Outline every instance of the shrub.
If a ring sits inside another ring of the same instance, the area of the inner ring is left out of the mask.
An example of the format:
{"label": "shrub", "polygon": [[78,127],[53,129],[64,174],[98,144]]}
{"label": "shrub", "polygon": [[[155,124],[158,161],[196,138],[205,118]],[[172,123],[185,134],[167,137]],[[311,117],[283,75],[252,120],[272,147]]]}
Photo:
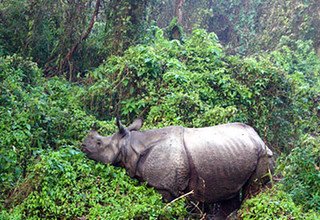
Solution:
{"label": "shrub", "polygon": [[[183,88],[189,89],[192,78],[196,79],[199,72],[210,67],[217,69],[221,62],[221,58],[222,50],[214,34],[208,34],[202,30],[195,31],[193,37],[183,45],[177,40],[169,41],[164,39],[162,31],[158,29],[155,35],[155,40],[148,45],[139,45],[128,49],[122,57],[111,57],[102,65],[90,74],[90,78],[96,82],[89,89],[87,94],[83,98],[92,112],[102,118],[109,119],[110,115],[114,116],[120,113],[128,116],[127,120],[131,120],[137,115],[146,116],[152,107],[160,105],[167,101],[163,99],[172,99],[174,93],[185,92]],[[197,87],[193,88],[194,94],[201,85],[197,85]],[[200,47],[200,40],[207,47]],[[190,69],[194,77],[189,77]],[[181,88],[177,87],[176,82]],[[200,92],[205,95],[204,91]]]}
{"label": "shrub", "polygon": [[272,188],[274,189],[269,189],[255,197],[245,201],[241,208],[239,215],[240,218],[245,220],[254,219],[260,220],[267,219],[306,219],[310,220],[314,219],[318,219],[320,216],[318,213],[313,211],[306,213],[303,212],[301,207],[295,204],[289,194],[277,188]]}
{"label": "shrub", "polygon": [[[15,193],[11,197],[11,204],[13,204],[20,210],[22,218],[43,219],[73,219],[77,217],[84,217],[92,219],[102,218],[113,219],[118,219],[147,218],[156,218],[160,216],[167,218],[172,218],[175,216],[182,216],[185,214],[184,203],[182,200],[171,204],[169,207],[165,207],[161,197],[155,190],[145,185],[140,185],[137,180],[131,179],[126,173],[124,169],[109,166],[86,159],[85,155],[77,150],[70,146],[66,146],[57,151],[41,151],[40,161],[33,166],[30,166],[27,178],[16,188]],[[21,196],[28,195],[22,201]]]}
{"label": "shrub", "polygon": [[1,91],[0,102],[0,167],[1,177],[0,190],[2,196],[20,179],[25,177],[27,168],[38,154],[40,149],[57,149],[64,144],[71,144],[79,142],[94,122],[95,118],[86,114],[82,109],[82,106],[76,96],[81,91],[80,87],[73,86],[62,79],[54,78],[47,80],[41,77],[42,72],[33,62],[26,60],[15,55],[0,58],[0,87]]}
{"label": "shrub", "polygon": [[279,166],[279,170],[284,177],[282,181],[281,189],[287,193],[291,196],[294,202],[302,207],[304,211],[313,210],[320,212],[320,157],[319,159],[320,151],[320,137],[311,137],[307,135],[300,141],[300,145],[293,149],[291,153],[288,156],[284,157]]}
{"label": "shrub", "polygon": [[101,133],[108,133],[115,128],[114,122],[100,122],[85,112],[78,96],[84,93],[84,88],[71,84],[60,78],[43,79],[41,71],[34,63],[16,56],[0,58],[1,107],[0,130],[0,142],[1,202],[1,208],[0,219],[60,219],[73,219],[77,217],[118,219],[121,215],[124,218],[144,217],[156,218],[160,216],[167,218],[185,215],[184,203],[182,200],[167,206],[162,202],[160,195],[151,188],[141,185],[127,176],[124,169],[103,165],[87,159],[76,148],[87,132],[95,121]]}
{"label": "shrub", "polygon": [[286,72],[286,77],[290,83],[292,88],[288,96],[292,103],[292,107],[290,108],[291,118],[291,122],[293,125],[292,129],[297,140],[306,133],[320,134],[319,128],[320,104],[319,100],[320,88],[320,60],[315,51],[311,41],[302,41],[300,40],[296,41],[284,36],[278,45],[278,49],[269,54],[269,58],[274,64],[282,69]]}
{"label": "shrub", "polygon": [[[33,122],[31,113],[34,109],[35,105],[30,101],[34,99],[35,92],[39,95],[38,91],[33,90],[33,86],[34,86],[41,81],[41,70],[33,63],[16,56],[9,56],[7,57],[0,57],[0,87],[1,91],[0,102],[0,147],[0,164],[1,180],[0,187],[2,193],[16,181],[26,167],[26,163],[30,156],[30,149],[28,146],[34,141],[32,137],[31,128]],[[34,135],[36,135],[42,131],[35,129]]]}

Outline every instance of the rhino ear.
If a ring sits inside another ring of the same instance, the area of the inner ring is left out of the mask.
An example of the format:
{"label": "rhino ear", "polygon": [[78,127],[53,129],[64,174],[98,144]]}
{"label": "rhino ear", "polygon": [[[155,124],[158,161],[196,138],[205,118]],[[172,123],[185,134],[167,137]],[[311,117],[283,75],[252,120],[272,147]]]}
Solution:
{"label": "rhino ear", "polygon": [[134,120],[132,124],[128,126],[128,130],[131,131],[136,131],[140,130],[143,125],[143,119],[139,118],[138,118]]}
{"label": "rhino ear", "polygon": [[116,118],[116,124],[119,130],[119,133],[123,135],[123,136],[127,134],[128,132],[128,131],[122,124],[119,118],[117,116]]}

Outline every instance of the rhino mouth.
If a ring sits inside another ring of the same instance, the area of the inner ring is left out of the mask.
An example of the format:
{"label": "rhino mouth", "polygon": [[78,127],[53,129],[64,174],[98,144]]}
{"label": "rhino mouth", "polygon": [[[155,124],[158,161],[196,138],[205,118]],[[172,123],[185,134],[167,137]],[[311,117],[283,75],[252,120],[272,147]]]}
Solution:
{"label": "rhino mouth", "polygon": [[86,146],[83,145],[81,149],[81,151],[87,154],[91,153],[91,149],[90,151]]}

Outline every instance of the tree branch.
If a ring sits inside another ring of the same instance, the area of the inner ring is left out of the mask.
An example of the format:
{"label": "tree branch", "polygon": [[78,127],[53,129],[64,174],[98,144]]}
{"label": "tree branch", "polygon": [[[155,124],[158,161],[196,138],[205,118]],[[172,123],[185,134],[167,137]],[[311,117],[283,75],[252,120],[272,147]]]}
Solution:
{"label": "tree branch", "polygon": [[85,40],[88,38],[89,34],[90,34],[95,22],[99,12],[100,4],[101,0],[97,0],[95,5],[95,9],[90,21],[88,28],[84,31],[79,40],[79,41],[74,44],[68,52],[64,59],[63,59],[61,67],[63,68],[66,63],[70,61],[73,55],[77,49],[80,44]]}

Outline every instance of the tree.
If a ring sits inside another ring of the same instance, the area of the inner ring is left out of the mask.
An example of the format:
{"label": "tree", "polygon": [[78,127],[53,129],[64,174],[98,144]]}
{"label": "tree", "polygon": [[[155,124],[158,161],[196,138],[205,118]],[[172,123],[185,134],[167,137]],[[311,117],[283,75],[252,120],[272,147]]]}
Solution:
{"label": "tree", "polygon": [[72,63],[73,56],[80,44],[87,39],[90,33],[91,32],[98,15],[101,2],[100,0],[97,0],[95,4],[95,9],[91,18],[88,28],[84,31],[80,37],[80,39],[72,45],[71,49],[68,52],[64,59],[60,62],[59,69],[60,72],[64,70],[64,67],[65,69],[67,64],[69,72],[68,74],[69,76],[69,81],[72,81],[73,77],[74,79],[73,72],[74,74],[73,67],[73,61]]}
{"label": "tree", "polygon": [[138,1],[132,0],[125,0],[121,1],[115,0],[110,0],[107,5],[107,8],[105,13],[106,19],[106,31],[105,44],[109,49],[111,54],[115,54],[118,55],[123,53],[129,46],[134,44],[138,42],[143,35],[145,29],[144,28],[146,25],[147,9],[151,1],[147,0],[142,0]]}

